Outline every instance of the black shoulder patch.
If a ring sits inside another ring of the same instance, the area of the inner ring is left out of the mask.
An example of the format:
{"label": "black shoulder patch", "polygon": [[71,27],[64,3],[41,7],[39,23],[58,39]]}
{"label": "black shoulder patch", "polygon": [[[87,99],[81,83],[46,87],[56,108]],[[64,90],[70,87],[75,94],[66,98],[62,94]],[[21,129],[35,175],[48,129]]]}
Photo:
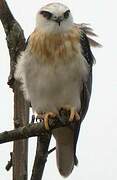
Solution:
{"label": "black shoulder patch", "polygon": [[89,65],[92,67],[93,64],[95,59],[91,51],[89,41],[86,35],[82,30],[80,33],[80,42],[82,50],[82,53]]}

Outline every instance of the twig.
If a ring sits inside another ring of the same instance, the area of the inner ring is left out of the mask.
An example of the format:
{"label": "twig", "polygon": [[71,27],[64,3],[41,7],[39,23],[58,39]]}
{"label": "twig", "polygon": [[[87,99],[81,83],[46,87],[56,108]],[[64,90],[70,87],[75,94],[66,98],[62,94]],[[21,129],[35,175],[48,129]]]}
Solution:
{"label": "twig", "polygon": [[[0,0],[0,19],[4,28],[4,30],[6,34],[7,45],[8,47],[10,58],[10,74],[8,80],[8,85],[13,89],[14,95],[14,126],[15,128],[23,126],[27,124],[28,123],[29,115],[29,106],[27,102],[25,100],[21,91],[20,90],[20,84],[14,80],[14,75],[15,67],[17,60],[17,58],[21,51],[24,50],[26,45],[23,31],[21,27],[12,14],[5,0]],[[14,142],[13,147],[13,156],[12,160],[13,170],[13,180],[27,180],[27,170],[28,150],[28,141],[26,140],[22,140],[24,141],[20,141]]]}
{"label": "twig", "polygon": [[56,148],[55,146],[54,148],[53,148],[48,151],[48,155],[57,149]]}
{"label": "twig", "polygon": [[32,173],[31,180],[41,180],[42,178],[43,173],[46,161],[47,161],[48,152],[48,148],[50,143],[51,135],[51,133],[47,133],[49,134],[44,134],[37,138],[37,143],[36,154],[34,163]]}
{"label": "twig", "polygon": [[11,168],[13,164],[13,152],[11,152],[10,155],[10,161],[8,161],[8,164],[6,165],[6,169],[8,172]]}

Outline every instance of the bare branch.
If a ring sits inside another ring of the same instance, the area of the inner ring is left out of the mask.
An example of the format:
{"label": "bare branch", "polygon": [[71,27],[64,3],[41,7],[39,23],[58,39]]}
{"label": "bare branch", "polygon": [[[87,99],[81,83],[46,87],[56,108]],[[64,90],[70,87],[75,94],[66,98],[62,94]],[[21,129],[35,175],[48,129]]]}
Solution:
{"label": "bare branch", "polygon": [[8,142],[17,140],[21,139],[25,139],[30,137],[39,136],[43,136],[45,134],[51,133],[49,132],[54,129],[57,128],[64,126],[66,126],[70,124],[71,123],[65,120],[59,120],[59,118],[52,118],[54,119],[49,119],[49,123],[50,131],[48,131],[45,129],[44,123],[42,120],[40,123],[36,123],[32,124],[32,123],[22,127],[16,128],[15,130],[7,131],[0,133],[0,144]]}
{"label": "bare branch", "polygon": [[4,30],[6,34],[6,38],[9,51],[10,57],[10,74],[8,80],[8,85],[9,83],[10,87],[13,87],[14,79],[14,74],[16,62],[17,57],[21,51],[25,49],[25,39],[23,31],[21,27],[17,21],[16,21],[9,8],[5,0],[0,0],[0,19],[4,28]]}
{"label": "bare branch", "polygon": [[13,163],[13,152],[10,152],[10,161],[8,161],[8,164],[6,165],[6,169],[8,172],[11,168]]}
{"label": "bare branch", "polygon": [[50,142],[51,137],[51,133],[47,133],[49,134],[44,134],[37,138],[37,143],[36,154],[34,163],[32,173],[31,180],[38,180],[36,179],[41,180],[42,178],[43,173],[45,165],[45,164],[47,160],[48,153],[48,149]]}
{"label": "bare branch", "polygon": [[[8,80],[8,85],[13,89],[14,95],[14,126],[15,128],[26,125],[28,123],[29,115],[29,106],[27,102],[25,100],[21,91],[20,90],[20,84],[14,80],[14,74],[17,58],[21,51],[25,49],[25,40],[23,31],[19,24],[15,19],[10,10],[5,0],[0,0],[0,19],[4,28],[4,30],[6,34],[7,45],[8,47],[10,58],[10,74]],[[28,142],[27,140],[23,140],[21,141],[15,141],[13,145],[12,162],[13,168],[13,180],[27,180],[27,169],[28,149]],[[11,161],[10,161],[7,168],[9,168],[11,163],[10,164]]]}
{"label": "bare branch", "polygon": [[56,150],[56,147],[53,148],[48,151],[48,155],[49,154]]}
{"label": "bare branch", "polygon": [[43,133],[45,129],[44,128],[43,123],[37,123],[35,124],[29,124],[29,125],[17,128],[15,130],[7,131],[6,131],[2,133],[0,133],[0,144],[12,141],[24,139],[29,137],[38,136],[42,133]]}

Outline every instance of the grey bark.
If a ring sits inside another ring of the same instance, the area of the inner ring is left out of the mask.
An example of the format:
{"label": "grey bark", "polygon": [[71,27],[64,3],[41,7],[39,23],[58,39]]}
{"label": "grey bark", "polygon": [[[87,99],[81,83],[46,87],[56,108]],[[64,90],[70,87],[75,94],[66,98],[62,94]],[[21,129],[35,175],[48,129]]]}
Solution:
{"label": "grey bark", "polygon": [[[25,40],[24,36],[23,31],[19,24],[15,19],[12,14],[5,0],[0,0],[0,19],[4,28],[5,34],[6,32],[6,38],[9,51],[10,59],[10,74],[8,79],[8,83],[11,88],[13,89],[14,95],[14,128],[16,128],[27,124],[28,123],[29,115],[29,106],[24,99],[19,87],[19,83],[14,80],[14,72],[17,59],[18,56],[23,49],[24,51],[25,45]],[[27,138],[26,140],[22,140],[15,142],[14,141],[12,158],[13,172],[13,180],[27,180],[27,165],[28,157],[27,159],[28,147],[28,143]]]}

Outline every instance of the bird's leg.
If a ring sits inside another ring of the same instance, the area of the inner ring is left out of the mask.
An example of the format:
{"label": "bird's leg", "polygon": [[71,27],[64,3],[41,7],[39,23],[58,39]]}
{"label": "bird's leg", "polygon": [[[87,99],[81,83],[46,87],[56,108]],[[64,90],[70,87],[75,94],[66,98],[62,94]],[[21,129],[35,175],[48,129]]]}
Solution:
{"label": "bird's leg", "polygon": [[70,123],[71,122],[75,120],[78,121],[76,120],[80,120],[80,117],[78,113],[75,109],[74,107],[66,106],[62,108],[60,108],[69,112],[70,112],[69,119]]}
{"label": "bird's leg", "polygon": [[77,111],[76,112],[74,107],[69,108],[71,109],[67,109],[70,110],[70,114],[69,121],[71,122],[75,119],[76,120],[80,120],[80,117]]}
{"label": "bird's leg", "polygon": [[56,113],[50,112],[44,113],[46,112],[41,112],[37,113],[34,113],[32,117],[34,122],[35,119],[37,123],[39,119],[39,121],[44,121],[45,128],[48,130],[49,130],[49,123],[48,122],[49,118],[54,118],[58,115]]}
{"label": "bird's leg", "polygon": [[44,122],[45,127],[48,131],[49,129],[49,123],[48,122],[49,118],[54,118],[58,115],[57,114],[52,112],[47,112],[49,113],[45,113]]}

